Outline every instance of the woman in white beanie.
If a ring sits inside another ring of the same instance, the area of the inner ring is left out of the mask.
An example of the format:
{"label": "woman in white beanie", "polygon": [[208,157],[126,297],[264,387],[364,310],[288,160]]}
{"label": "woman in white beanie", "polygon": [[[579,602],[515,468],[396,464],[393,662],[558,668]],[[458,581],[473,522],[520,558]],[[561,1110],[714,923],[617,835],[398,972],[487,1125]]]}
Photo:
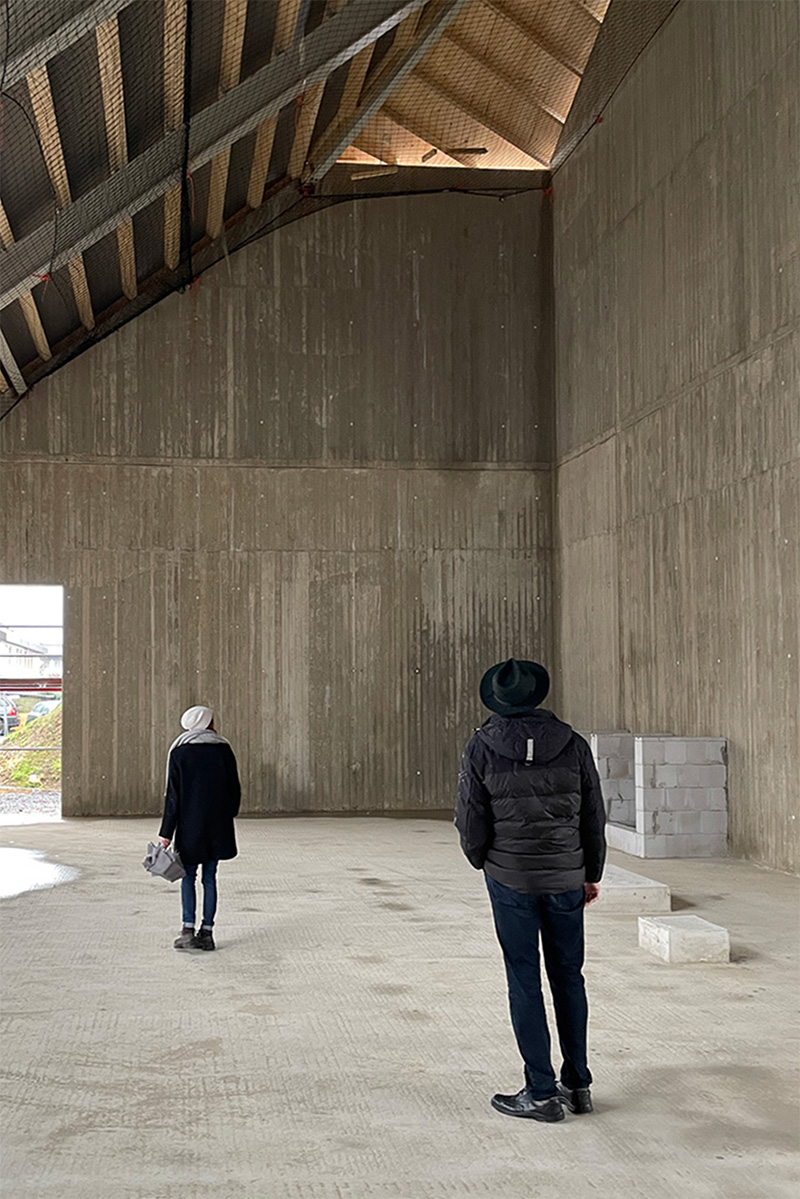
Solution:
{"label": "woman in white beanie", "polygon": [[[217,905],[216,873],[219,861],[234,858],[237,854],[234,820],[239,811],[241,792],[236,760],[231,746],[214,728],[213,711],[203,704],[185,710],[181,720],[184,731],[172,744],[168,753],[164,813],[159,834],[162,844],[169,845],[173,836],[186,872],[181,884],[183,925],[174,945],[176,949],[214,950],[213,929]],[[198,866],[202,866],[203,912],[201,927],[195,935],[196,896],[195,885]]]}

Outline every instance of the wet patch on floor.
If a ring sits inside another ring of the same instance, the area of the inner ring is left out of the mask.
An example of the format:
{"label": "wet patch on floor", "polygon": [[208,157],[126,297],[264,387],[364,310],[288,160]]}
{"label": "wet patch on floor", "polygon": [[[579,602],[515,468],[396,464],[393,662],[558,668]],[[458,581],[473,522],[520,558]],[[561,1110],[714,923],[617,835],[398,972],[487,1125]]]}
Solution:
{"label": "wet patch on floor", "polygon": [[8,898],[31,891],[50,888],[65,883],[73,881],[79,877],[80,871],[73,867],[47,861],[45,853],[18,848],[2,847],[0,851],[0,898]]}

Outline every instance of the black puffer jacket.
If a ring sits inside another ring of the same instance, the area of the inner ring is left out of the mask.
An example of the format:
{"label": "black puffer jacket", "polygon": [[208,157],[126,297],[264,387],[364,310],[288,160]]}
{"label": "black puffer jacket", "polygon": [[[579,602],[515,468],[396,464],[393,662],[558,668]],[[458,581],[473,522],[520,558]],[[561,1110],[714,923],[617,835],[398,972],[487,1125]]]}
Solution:
{"label": "black puffer jacket", "polygon": [[589,746],[581,736],[547,710],[541,709],[525,717],[491,716],[469,741],[463,753],[455,818],[463,850],[471,864],[507,886],[527,893],[556,893],[579,888],[586,881],[599,883],[605,860],[605,812],[598,776]]}

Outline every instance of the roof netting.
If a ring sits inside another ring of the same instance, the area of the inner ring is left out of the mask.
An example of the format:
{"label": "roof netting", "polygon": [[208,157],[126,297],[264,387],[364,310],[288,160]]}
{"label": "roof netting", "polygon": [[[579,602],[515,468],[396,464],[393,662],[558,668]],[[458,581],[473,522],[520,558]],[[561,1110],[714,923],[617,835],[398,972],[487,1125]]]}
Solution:
{"label": "roof netting", "polygon": [[457,189],[497,193],[550,186],[550,172],[584,136],[621,78],[677,0],[582,0],[36,0],[0,0],[0,416],[42,376],[243,244],[329,204],[377,195]]}

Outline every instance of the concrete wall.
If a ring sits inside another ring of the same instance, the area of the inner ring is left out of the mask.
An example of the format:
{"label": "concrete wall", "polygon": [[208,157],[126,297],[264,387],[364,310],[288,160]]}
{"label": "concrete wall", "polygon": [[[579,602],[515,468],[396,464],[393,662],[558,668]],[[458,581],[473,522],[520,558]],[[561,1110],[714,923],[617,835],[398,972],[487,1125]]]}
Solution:
{"label": "concrete wall", "polygon": [[800,812],[797,801],[800,681],[798,675],[800,364],[800,49],[800,8],[796,2],[682,2],[648,47],[589,136],[556,177],[554,210],[557,371],[557,533],[561,701],[565,715],[581,726],[728,738],[731,851],[786,869],[800,869]]}
{"label": "concrete wall", "polygon": [[2,581],[63,583],[66,587],[64,809],[68,814],[157,812],[161,801],[165,752],[184,706],[204,700],[215,706],[241,760],[248,812],[437,809],[451,806],[460,747],[484,714],[476,690],[483,668],[514,652],[551,658],[552,354],[549,206],[530,195],[506,201],[451,194],[341,205],[277,232],[209,272],[193,294],[173,296],[39,385],[0,427],[0,510],[6,515],[0,567]]}

